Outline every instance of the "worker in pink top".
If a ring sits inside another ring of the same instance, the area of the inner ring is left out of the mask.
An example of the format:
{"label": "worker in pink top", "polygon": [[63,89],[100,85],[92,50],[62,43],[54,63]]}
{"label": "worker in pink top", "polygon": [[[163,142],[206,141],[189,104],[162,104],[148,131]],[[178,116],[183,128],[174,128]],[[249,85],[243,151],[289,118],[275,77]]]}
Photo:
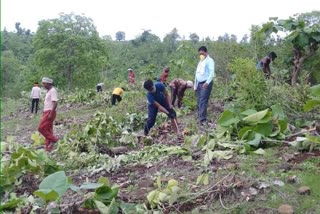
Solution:
{"label": "worker in pink top", "polygon": [[46,77],[43,77],[42,81],[42,85],[47,89],[47,91],[44,102],[44,109],[42,118],[38,127],[38,131],[45,137],[45,149],[50,152],[53,148],[53,144],[57,142],[58,138],[53,134],[53,123],[56,117],[56,112],[58,101],[58,95],[56,90],[53,86],[53,80]]}
{"label": "worker in pink top", "polygon": [[163,70],[160,78],[160,82],[162,82],[166,87],[167,83],[167,77],[168,79],[170,69],[169,66],[166,66]]}

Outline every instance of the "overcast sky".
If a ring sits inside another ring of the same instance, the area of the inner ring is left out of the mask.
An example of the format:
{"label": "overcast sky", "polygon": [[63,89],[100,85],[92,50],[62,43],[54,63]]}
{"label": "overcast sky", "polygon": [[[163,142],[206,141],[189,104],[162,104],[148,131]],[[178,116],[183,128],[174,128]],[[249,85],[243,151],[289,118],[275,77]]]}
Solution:
{"label": "overcast sky", "polygon": [[215,38],[226,33],[236,35],[240,40],[244,34],[249,33],[251,25],[260,25],[265,22],[271,17],[288,18],[296,13],[310,12],[314,10],[320,10],[320,0],[267,0],[265,1],[253,0],[165,0],[57,0],[1,0],[1,30],[5,27],[9,31],[15,31],[15,22],[20,22],[22,28],[30,29],[32,32],[36,32],[39,20],[58,18],[61,11],[67,14],[72,12],[79,15],[84,15],[92,19],[100,35],[111,35],[114,40],[115,33],[123,30],[126,34],[126,40],[133,39],[142,33],[143,29],[148,30],[162,38],[174,28],[177,28],[179,35],[189,38],[190,33],[195,33],[202,38],[208,37]]}

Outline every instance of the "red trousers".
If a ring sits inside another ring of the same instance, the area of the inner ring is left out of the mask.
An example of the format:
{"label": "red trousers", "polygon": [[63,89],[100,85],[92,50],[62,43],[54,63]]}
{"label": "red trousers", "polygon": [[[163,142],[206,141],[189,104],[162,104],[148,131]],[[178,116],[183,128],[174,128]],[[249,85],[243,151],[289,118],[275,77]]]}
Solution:
{"label": "red trousers", "polygon": [[38,131],[45,137],[45,141],[46,149],[50,143],[51,142],[57,142],[58,140],[58,139],[53,133],[53,123],[56,117],[56,111],[53,111],[51,115],[52,116],[49,120],[48,115],[49,115],[51,111],[44,111],[43,114],[42,118],[38,127]]}

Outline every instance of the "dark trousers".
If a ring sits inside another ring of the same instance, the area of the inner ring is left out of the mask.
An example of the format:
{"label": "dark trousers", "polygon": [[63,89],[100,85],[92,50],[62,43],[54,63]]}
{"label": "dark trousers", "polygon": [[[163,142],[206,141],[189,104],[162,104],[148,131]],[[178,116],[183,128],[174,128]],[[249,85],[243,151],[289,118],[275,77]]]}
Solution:
{"label": "dark trousers", "polygon": [[34,111],[34,109],[36,114],[37,114],[39,102],[39,98],[33,98],[32,101],[31,113],[35,112]]}
{"label": "dark trousers", "polygon": [[97,86],[97,92],[101,92],[102,90],[102,86],[98,85],[100,86]]}
{"label": "dark trousers", "polygon": [[213,82],[210,83],[206,89],[203,88],[203,84],[206,82],[201,82],[203,83],[198,83],[197,90],[197,104],[198,116],[200,123],[206,122],[207,120],[207,107],[210,95],[212,90],[213,84]]}
{"label": "dark trousers", "polygon": [[171,94],[171,104],[174,106],[177,95],[177,89],[174,88],[170,86]]}
{"label": "dark trousers", "polygon": [[[150,105],[148,105],[148,118],[146,123],[144,127],[144,134],[147,135],[148,135],[148,134],[150,130],[154,125],[155,124],[158,111],[158,108],[156,107],[152,104]],[[163,103],[158,103],[161,105],[169,111],[169,106],[167,104]]]}
{"label": "dark trousers", "polygon": [[178,101],[177,100],[178,108],[180,108],[182,107],[182,101],[183,95],[182,93],[178,94],[178,89],[176,88],[174,88],[170,86],[171,92],[171,103],[174,107],[175,105],[176,97]]}
{"label": "dark trousers", "polygon": [[116,101],[116,99],[119,103],[122,99],[120,95],[112,94],[112,100],[111,98],[112,105],[115,105]]}

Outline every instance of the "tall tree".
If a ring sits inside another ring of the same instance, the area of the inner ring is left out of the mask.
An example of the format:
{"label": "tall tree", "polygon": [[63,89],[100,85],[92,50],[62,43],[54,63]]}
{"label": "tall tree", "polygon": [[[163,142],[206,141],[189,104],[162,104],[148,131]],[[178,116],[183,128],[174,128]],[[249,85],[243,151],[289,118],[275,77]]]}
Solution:
{"label": "tall tree", "polygon": [[39,21],[39,27],[35,36],[34,41],[36,64],[49,73],[44,73],[44,75],[53,75],[60,83],[67,84],[67,88],[69,89],[73,86],[73,82],[80,87],[90,84],[94,81],[98,81],[99,74],[106,65],[107,57],[107,49],[106,44],[99,36],[95,26],[94,25],[92,19],[71,13],[72,14],[60,14],[59,18],[48,20]]}
{"label": "tall tree", "polygon": [[291,44],[293,51],[293,66],[291,74],[291,84],[294,85],[297,83],[297,79],[302,69],[303,63],[308,59],[314,55],[319,47],[320,41],[320,11],[314,11],[310,13],[297,14],[292,17],[288,19],[283,20],[279,20],[276,18],[270,18],[270,22],[263,25],[261,32],[266,33],[268,36],[272,33],[277,33],[280,31],[290,33],[284,39]]}
{"label": "tall tree", "polygon": [[119,41],[124,41],[125,39],[125,32],[121,31],[118,31],[116,34],[116,40]]}
{"label": "tall tree", "polygon": [[196,33],[192,33],[192,35],[191,33],[189,37],[191,40],[192,41],[195,43],[199,42],[199,38],[200,39],[198,35]]}

